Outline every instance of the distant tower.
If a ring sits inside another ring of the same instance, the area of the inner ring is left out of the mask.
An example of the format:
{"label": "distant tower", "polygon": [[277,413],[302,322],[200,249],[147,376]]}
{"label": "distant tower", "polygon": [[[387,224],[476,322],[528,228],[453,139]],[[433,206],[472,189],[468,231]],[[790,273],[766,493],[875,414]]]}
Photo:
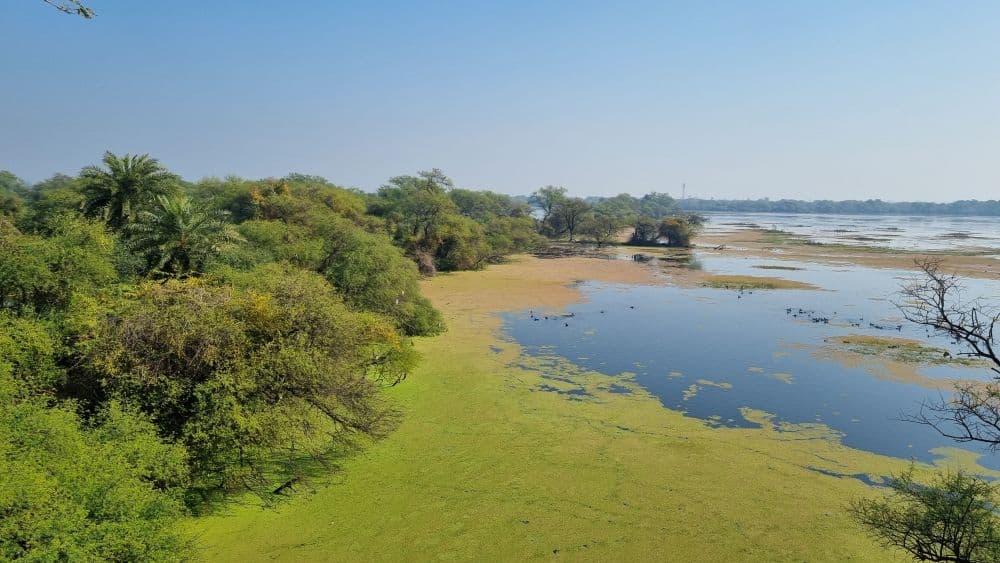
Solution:
{"label": "distant tower", "polygon": [[681,199],[683,200],[686,199],[686,183],[682,183],[682,195]]}

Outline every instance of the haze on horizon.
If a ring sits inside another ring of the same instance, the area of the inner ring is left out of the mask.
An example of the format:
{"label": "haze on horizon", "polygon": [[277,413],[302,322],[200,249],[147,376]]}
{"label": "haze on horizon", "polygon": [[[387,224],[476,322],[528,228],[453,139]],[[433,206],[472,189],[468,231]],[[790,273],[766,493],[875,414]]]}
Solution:
{"label": "haze on horizon", "polygon": [[341,184],[373,189],[392,176],[437,166],[463,185],[522,195],[544,184],[558,184],[581,196],[665,191],[678,196],[683,181],[695,197],[919,200],[996,199],[1000,177],[1000,33],[1000,2],[824,2],[635,2],[345,3],[296,1],[254,4],[236,1],[135,3],[122,0],[88,0],[99,16],[89,21],[59,14],[39,0],[0,3],[0,63],[5,77],[0,99],[0,166],[32,181],[97,162],[104,151],[149,153],[188,179],[234,174],[246,177],[281,176],[291,171],[321,175]]}

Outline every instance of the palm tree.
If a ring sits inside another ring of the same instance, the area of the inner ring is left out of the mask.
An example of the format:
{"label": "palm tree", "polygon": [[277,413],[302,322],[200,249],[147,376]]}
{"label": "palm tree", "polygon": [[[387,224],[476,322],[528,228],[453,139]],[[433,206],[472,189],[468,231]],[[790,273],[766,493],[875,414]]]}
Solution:
{"label": "palm tree", "polygon": [[146,254],[150,273],[182,277],[200,272],[208,258],[220,252],[230,245],[244,240],[227,220],[228,212],[221,210],[208,208],[193,201],[188,196],[180,194],[171,197],[157,196],[153,210],[140,212],[135,222],[126,225],[125,231],[131,250]]}
{"label": "palm tree", "polygon": [[152,202],[155,197],[169,194],[175,190],[177,178],[156,160],[148,155],[133,155],[129,154],[119,157],[106,151],[102,160],[107,169],[96,166],[88,166],[82,169],[80,175],[84,182],[82,190],[84,196],[83,211],[87,216],[101,216],[112,230],[119,230],[136,217],[143,206]]}

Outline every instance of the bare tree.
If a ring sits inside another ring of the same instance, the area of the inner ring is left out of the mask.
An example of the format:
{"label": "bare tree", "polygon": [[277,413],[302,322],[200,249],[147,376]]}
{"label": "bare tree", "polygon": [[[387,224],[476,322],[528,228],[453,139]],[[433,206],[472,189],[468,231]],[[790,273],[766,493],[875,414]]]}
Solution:
{"label": "bare tree", "polygon": [[43,0],[45,3],[66,14],[80,16],[86,19],[92,19],[96,14],[94,11],[85,5],[79,0]]}
{"label": "bare tree", "polygon": [[[997,498],[993,485],[974,475],[962,473],[938,473],[935,482],[919,483],[914,480],[912,468],[888,481],[892,493],[881,499],[862,499],[852,503],[852,512],[856,520],[885,545],[903,549],[916,560],[963,563],[1000,561],[1000,521],[996,512]],[[924,402],[916,415],[905,415],[904,419],[930,426],[943,435],[959,442],[973,442],[984,444],[992,450],[1000,449],[1000,361],[995,352],[994,329],[1000,319],[1000,313],[979,299],[963,300],[963,289],[957,277],[942,271],[940,260],[924,260],[916,262],[924,276],[903,288],[901,301],[896,304],[907,320],[948,336],[968,349],[962,355],[987,360],[995,375],[994,381],[987,383],[963,383],[956,386],[954,395]]]}
{"label": "bare tree", "polygon": [[903,301],[896,303],[907,320],[949,336],[968,349],[959,355],[985,359],[996,376],[993,382],[956,384],[954,396],[924,402],[916,414],[906,415],[905,419],[930,426],[943,435],[962,443],[971,442],[984,444],[994,451],[1000,449],[1000,363],[996,350],[995,330],[1000,320],[1000,310],[977,298],[969,300],[963,298],[963,288],[957,276],[941,271],[941,260],[922,260],[917,263],[924,275],[921,280],[915,281],[902,290]]}

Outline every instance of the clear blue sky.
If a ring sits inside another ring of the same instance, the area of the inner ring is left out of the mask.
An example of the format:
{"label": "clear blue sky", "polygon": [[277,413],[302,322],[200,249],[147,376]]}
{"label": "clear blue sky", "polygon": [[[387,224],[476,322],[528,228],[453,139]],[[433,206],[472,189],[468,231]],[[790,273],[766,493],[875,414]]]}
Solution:
{"label": "clear blue sky", "polygon": [[323,175],[338,183],[373,189],[390,176],[438,166],[463,185],[524,194],[543,184],[560,184],[581,195],[677,191],[685,181],[690,195],[724,197],[866,198],[936,200],[1000,198],[1000,1],[615,2],[601,1],[457,2],[154,0],[88,0],[99,16],[91,21],[59,14],[40,0],[1,0],[0,5],[0,165],[32,181],[98,161],[103,151],[150,153],[190,180],[208,175],[277,176],[293,171]]}

